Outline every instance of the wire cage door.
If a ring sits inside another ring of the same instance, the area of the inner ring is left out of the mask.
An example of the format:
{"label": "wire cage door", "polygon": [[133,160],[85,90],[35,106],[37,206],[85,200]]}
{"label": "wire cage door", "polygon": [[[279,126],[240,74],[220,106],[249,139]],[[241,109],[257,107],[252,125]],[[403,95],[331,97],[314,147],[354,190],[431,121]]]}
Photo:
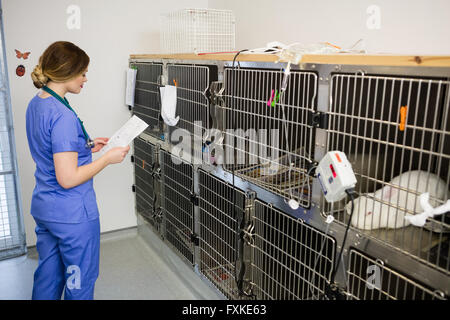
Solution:
{"label": "wire cage door", "polygon": [[336,244],[332,237],[309,226],[301,220],[292,217],[256,199],[255,206],[255,235],[254,233],[252,272],[255,296],[259,299],[289,300],[306,299],[318,299],[320,295],[324,293],[326,283],[329,281],[334,262]]}
{"label": "wire cage door", "polygon": [[143,217],[146,221],[150,223],[159,235],[161,232],[161,225],[162,221],[158,203],[157,194],[155,191],[154,170],[156,161],[155,156],[155,145],[152,144],[138,137],[139,138],[134,139],[134,154],[135,184],[136,206],[137,213]]}
{"label": "wire cage door", "polygon": [[164,139],[161,125],[162,125],[160,118],[160,111],[161,105],[159,88],[161,84],[160,80],[163,73],[163,65],[158,63],[143,63],[132,63],[131,66],[137,69],[136,77],[135,98],[134,106],[132,110],[132,113],[140,118],[149,125],[145,132],[146,133],[162,140]]}
{"label": "wire cage door", "polygon": [[188,65],[172,64],[167,65],[168,73],[168,84],[176,86],[177,98],[176,112],[175,117],[179,117],[178,122],[173,126],[169,127],[169,133],[171,137],[171,141],[177,143],[182,135],[183,149],[187,149],[190,152],[188,158],[184,154],[179,154],[185,159],[189,159],[194,162],[193,158],[197,160],[197,164],[202,162],[202,152],[208,131],[211,127],[210,102],[206,95],[211,82],[217,80],[217,66]]}
{"label": "wire cage door", "polygon": [[239,232],[239,220],[238,216],[244,216],[245,195],[242,191],[202,170],[199,170],[199,206],[200,210],[199,223],[200,227],[199,238],[200,256],[199,271],[221,291],[227,298],[232,299],[237,297],[236,292],[237,288],[236,283],[236,268],[235,263],[238,257],[237,244]]}
{"label": "wire cage door", "polygon": [[314,143],[315,131],[310,122],[314,109],[317,92],[317,77],[316,73],[292,71],[286,82],[286,89],[284,94],[281,90],[284,78],[283,70],[250,69],[244,68],[226,68],[224,74],[224,86],[222,95],[224,114],[224,157],[223,161],[225,170],[232,171],[240,177],[279,195],[287,199],[295,199],[302,207],[309,208],[311,201],[311,192],[312,177],[308,174],[314,153]]}
{"label": "wire cage door", "polygon": [[193,183],[193,166],[172,155],[162,149],[161,154],[161,165],[163,197],[162,201],[163,213],[165,220],[165,228],[164,232],[165,238],[181,256],[185,258],[190,264],[194,264],[194,244],[191,237],[194,233],[194,205],[192,201]]}

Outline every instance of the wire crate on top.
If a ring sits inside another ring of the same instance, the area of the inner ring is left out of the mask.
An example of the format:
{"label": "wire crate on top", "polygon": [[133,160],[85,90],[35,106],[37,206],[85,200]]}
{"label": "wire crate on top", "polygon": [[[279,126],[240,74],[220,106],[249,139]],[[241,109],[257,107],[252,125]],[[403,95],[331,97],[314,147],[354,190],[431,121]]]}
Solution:
{"label": "wire crate on top", "polygon": [[235,47],[235,18],[233,12],[228,10],[196,9],[184,9],[163,15],[161,21],[161,48],[164,53],[204,53],[234,51]]}

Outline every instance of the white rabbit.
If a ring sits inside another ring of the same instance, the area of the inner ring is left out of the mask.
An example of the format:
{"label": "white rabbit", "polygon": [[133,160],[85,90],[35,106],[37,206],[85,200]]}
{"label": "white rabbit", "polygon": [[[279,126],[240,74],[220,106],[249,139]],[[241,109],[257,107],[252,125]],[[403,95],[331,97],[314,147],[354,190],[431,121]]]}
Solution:
{"label": "white rabbit", "polygon": [[[389,184],[373,193],[362,195],[353,201],[355,206],[351,224],[360,229],[369,230],[381,228],[395,229],[407,226],[410,222],[404,219],[405,213],[415,214],[423,211],[421,207],[419,197],[421,193],[429,192],[431,200],[430,204],[434,207],[440,204],[449,197],[448,185],[436,175],[425,171],[408,171],[392,179]],[[351,214],[351,201],[346,206],[347,213]],[[440,202],[435,199],[441,200]]]}

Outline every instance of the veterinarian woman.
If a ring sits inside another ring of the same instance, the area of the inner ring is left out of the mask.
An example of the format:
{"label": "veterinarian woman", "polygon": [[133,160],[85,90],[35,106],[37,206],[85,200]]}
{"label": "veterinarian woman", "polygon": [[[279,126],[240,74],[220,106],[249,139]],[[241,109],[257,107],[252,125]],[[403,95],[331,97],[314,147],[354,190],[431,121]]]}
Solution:
{"label": "veterinarian woman", "polygon": [[39,256],[39,264],[34,275],[32,299],[60,299],[64,291],[64,299],[93,299],[95,282],[99,271],[99,257],[100,233],[99,216],[93,184],[93,177],[108,165],[122,162],[130,147],[112,149],[96,160],[92,162],[92,152],[98,152],[107,142],[107,138],[90,139],[83,125],[65,97],[67,93],[79,94],[87,80],[86,74],[90,58],[84,51],[72,43],[60,41],[52,44],[45,50],[31,76],[35,86],[42,89],[29,103],[26,114],[26,127],[29,146],[32,157],[36,164],[35,178],[36,183],[31,202],[31,213],[36,222],[37,248]]}

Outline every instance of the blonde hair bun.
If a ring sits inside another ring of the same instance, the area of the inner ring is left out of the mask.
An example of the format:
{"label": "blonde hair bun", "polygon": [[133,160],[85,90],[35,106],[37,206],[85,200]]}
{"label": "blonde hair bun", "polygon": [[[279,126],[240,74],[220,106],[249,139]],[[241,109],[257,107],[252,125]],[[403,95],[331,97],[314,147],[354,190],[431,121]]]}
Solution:
{"label": "blonde hair bun", "polygon": [[36,88],[40,89],[41,88],[46,85],[49,79],[48,77],[44,75],[42,68],[40,65],[36,65],[36,66],[31,74],[31,77]]}

